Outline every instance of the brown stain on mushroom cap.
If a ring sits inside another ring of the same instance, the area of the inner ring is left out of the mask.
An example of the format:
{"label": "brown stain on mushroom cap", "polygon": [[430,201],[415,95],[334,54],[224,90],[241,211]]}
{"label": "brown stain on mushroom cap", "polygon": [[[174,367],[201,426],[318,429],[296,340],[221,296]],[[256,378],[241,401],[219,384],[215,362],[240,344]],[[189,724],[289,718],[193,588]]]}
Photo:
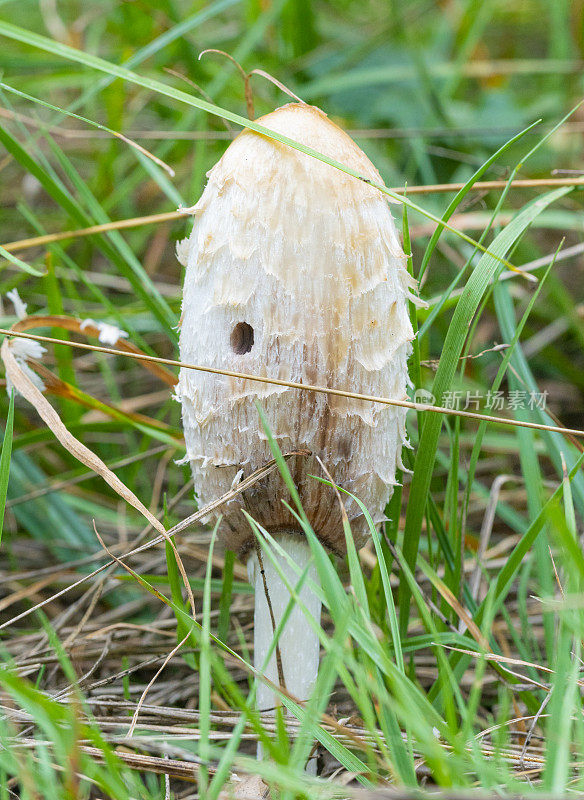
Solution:
{"label": "brown stain on mushroom cap", "polygon": [[[406,396],[408,357],[412,332],[406,306],[411,283],[396,229],[384,196],[372,186],[276,141],[246,129],[234,141],[208,175],[208,184],[194,210],[194,227],[187,246],[179,248],[186,260],[180,359],[245,372],[399,398]],[[317,534],[332,550],[343,551],[344,539],[338,502],[332,490],[308,476],[322,472],[314,456],[319,455],[338,484],[358,494],[376,520],[382,519],[405,440],[404,410],[354,401],[182,370],[177,393],[182,402],[185,438],[201,505],[227,491],[240,468],[246,475],[272,458],[253,400],[258,399],[282,450],[310,449],[312,458],[296,458],[289,464],[306,512]],[[318,108],[291,103],[258,120],[264,126],[310,146],[358,171],[366,179],[382,182],[378,173],[360,148]],[[223,528],[225,542],[240,552],[253,543],[253,535],[240,509],[244,506],[259,523],[273,531],[298,526],[281,501],[289,499],[279,474],[273,474],[228,507]],[[350,500],[347,508],[358,538],[364,528],[359,508]],[[236,326],[246,325],[246,346],[231,347]]]}

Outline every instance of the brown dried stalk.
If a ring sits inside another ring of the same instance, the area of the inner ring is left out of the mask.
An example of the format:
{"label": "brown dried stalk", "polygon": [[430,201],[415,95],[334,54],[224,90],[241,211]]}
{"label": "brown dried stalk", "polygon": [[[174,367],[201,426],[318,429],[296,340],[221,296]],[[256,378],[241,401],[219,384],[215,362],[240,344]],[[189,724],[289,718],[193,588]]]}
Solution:
{"label": "brown dried stalk", "polygon": [[68,346],[113,355],[126,356],[137,360],[199,371],[208,373],[292,388],[299,390],[328,394],[358,400],[402,407],[414,410],[442,414],[515,427],[522,427],[537,430],[554,432],[584,438],[584,430],[542,424],[477,413],[385,397],[368,395],[335,388],[289,381],[182,362],[172,359],[150,356],[142,353],[126,352],[116,349],[77,342],[68,342],[50,337],[30,334],[0,328],[0,334],[30,339],[36,341]]}
{"label": "brown dried stalk", "polygon": [[[1,245],[6,250],[13,253],[64,240],[78,238],[106,232],[113,230],[120,230],[181,219],[191,216],[184,210],[180,210],[119,220],[75,230],[60,232],[19,240]],[[566,186],[584,186],[584,178],[578,177],[573,178],[519,179],[512,181],[510,185],[512,189],[531,188],[548,188]],[[457,192],[467,184],[460,183],[412,186],[407,186],[407,195]],[[501,189],[507,187],[509,181],[501,180],[477,182],[471,187],[471,191],[481,191]],[[397,193],[406,193],[406,187],[392,187],[391,191]],[[434,227],[427,226],[429,231],[434,231]]]}

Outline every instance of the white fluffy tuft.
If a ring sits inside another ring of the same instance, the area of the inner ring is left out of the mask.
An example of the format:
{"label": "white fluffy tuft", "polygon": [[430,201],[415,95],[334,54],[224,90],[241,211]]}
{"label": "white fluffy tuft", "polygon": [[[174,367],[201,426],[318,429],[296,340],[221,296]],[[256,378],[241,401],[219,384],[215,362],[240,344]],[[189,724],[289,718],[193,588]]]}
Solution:
{"label": "white fluffy tuft", "polygon": [[11,301],[14,307],[15,313],[18,319],[20,320],[24,319],[27,315],[27,304],[23,302],[16,287],[6,293],[7,298]]}
{"label": "white fluffy tuft", "polygon": [[[27,359],[41,360],[46,350],[39,342],[23,338],[14,338],[9,344],[15,359],[20,369],[41,392],[45,390],[45,385],[42,380],[27,363]],[[6,390],[9,396],[15,387],[14,387],[9,377],[6,375]]]}
{"label": "white fluffy tuft", "polygon": [[81,331],[84,331],[86,327],[92,326],[97,328],[99,332],[98,339],[102,344],[112,346],[116,344],[120,338],[127,338],[129,334],[126,332],[111,324],[104,322],[97,322],[91,319],[85,319],[80,326]]}

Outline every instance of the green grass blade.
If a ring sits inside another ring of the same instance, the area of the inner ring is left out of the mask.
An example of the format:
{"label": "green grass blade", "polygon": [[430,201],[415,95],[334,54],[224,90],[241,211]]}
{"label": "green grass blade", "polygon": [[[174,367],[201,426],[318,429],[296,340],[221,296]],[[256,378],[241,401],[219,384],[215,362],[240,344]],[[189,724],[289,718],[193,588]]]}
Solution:
{"label": "green grass blade", "polygon": [[233,580],[234,574],[235,554],[232,550],[227,550],[224,555],[224,562],[223,575],[221,583],[221,594],[219,604],[219,613],[217,627],[217,638],[222,641],[226,641],[228,636],[234,583]]}
{"label": "green grass blade", "polygon": [[[563,495],[564,483],[562,482],[549,498],[538,515],[532,522],[510,554],[497,576],[492,595],[483,602],[473,616],[473,620],[481,629],[484,622],[486,610],[490,607],[490,613],[495,614],[501,606],[509,592],[523,562],[546,523],[552,510],[556,508]],[[461,673],[469,658],[464,654],[454,653],[450,660],[451,669],[457,674]],[[569,473],[568,477],[571,482],[581,469],[584,462],[584,453],[582,453]],[[435,685],[429,694],[429,699],[435,702],[441,688]]]}
{"label": "green grass blade", "polygon": [[[471,323],[491,280],[496,278],[501,270],[501,261],[486,253],[481,258],[472,273],[456,307],[442,350],[442,355],[432,388],[438,404],[442,404],[442,399],[451,386]],[[421,435],[416,457],[406,517],[403,551],[406,562],[411,570],[415,568],[420,536],[435,459],[439,436],[443,420],[437,415],[427,415]],[[571,188],[565,187],[551,192],[539,198],[522,210],[512,222],[496,237],[490,249],[499,255],[505,255],[535,218],[552,203],[568,193]],[[405,581],[400,581],[399,601],[400,629],[405,635],[409,614],[410,590]]]}
{"label": "green grass blade", "polygon": [[201,762],[198,787],[202,797],[206,793],[208,782],[208,764],[210,756],[209,747],[211,703],[211,642],[210,638],[211,590],[211,579],[213,567],[213,552],[221,517],[219,517],[214,528],[211,538],[206,566],[205,581],[203,596],[203,618],[201,630],[199,672],[199,755]]}
{"label": "green grass blade", "polygon": [[0,247],[0,256],[1,256],[19,269],[29,274],[36,276],[41,276],[45,273],[33,267],[16,256],[1,246]]}

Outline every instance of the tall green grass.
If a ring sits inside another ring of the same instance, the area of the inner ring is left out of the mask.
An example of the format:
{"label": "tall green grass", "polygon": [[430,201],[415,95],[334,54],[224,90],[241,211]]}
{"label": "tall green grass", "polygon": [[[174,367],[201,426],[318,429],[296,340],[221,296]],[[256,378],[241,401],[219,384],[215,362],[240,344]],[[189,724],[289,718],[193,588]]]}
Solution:
{"label": "tall green grass", "polygon": [[[217,799],[234,773],[254,772],[272,786],[273,797],[346,797],[342,782],[306,776],[304,766],[316,741],[325,767],[361,787],[528,796],[581,793],[584,744],[580,686],[584,560],[579,534],[584,506],[581,446],[561,434],[502,428],[418,412],[407,420],[412,447],[381,530],[370,524],[370,555],[361,558],[346,528],[347,559],[335,564],[311,529],[277,442],[266,431],[291,497],[290,506],[310,545],[325,613],[322,626],[306,614],[322,645],[321,667],[315,692],[305,707],[280,694],[288,716],[262,717],[255,709],[255,691],[261,678],[248,651],[249,603],[232,554],[217,568],[214,531],[197,529],[206,556],[190,554],[198,615],[193,620],[170,546],[162,564],[111,571],[96,606],[106,614],[129,603],[123,625],[147,625],[172,620],[167,652],[183,644],[164,672],[192,690],[188,736],[140,720],[126,741],[138,694],[162,664],[142,668],[134,651],[107,656],[99,676],[120,671],[128,718],[124,728],[108,728],[96,712],[91,686],[59,626],[64,609],[54,604],[1,629],[0,797],[167,797],[167,789],[145,757],[155,751],[188,765],[199,796]],[[419,2],[383,4],[219,0],[201,7],[179,0],[125,4],[112,2],[79,8],[75,3],[40,6],[0,1],[1,68],[0,179],[3,183],[0,244],[44,232],[77,228],[164,210],[199,197],[207,170],[224,149],[222,120],[246,125],[242,88],[229,63],[196,57],[205,46],[228,50],[248,68],[261,67],[353,129],[377,129],[376,137],[356,136],[390,185],[453,181],[465,185],[458,193],[403,199],[404,246],[429,308],[411,308],[417,337],[410,368],[415,389],[431,390],[439,402],[450,391],[540,391],[551,386],[550,409],[582,429],[582,260],[561,261],[564,245],[579,242],[583,220],[580,189],[474,194],[473,184],[484,177],[548,176],[554,168],[578,168],[578,112],[568,118],[582,91],[577,71],[582,48],[572,24],[579,11],[562,2],[528,0],[519,10],[463,0],[444,9]],[[62,313],[115,322],[148,352],[175,356],[181,277],[172,248],[186,226],[176,221],[159,234],[148,228],[98,234],[13,256],[0,247],[0,293],[18,287],[31,312]],[[6,396],[2,403],[4,436],[0,457],[1,577],[7,596],[35,580],[18,561],[24,542],[55,568],[55,584],[37,590],[44,600],[61,588],[60,567],[81,558],[76,577],[100,561],[91,521],[113,545],[124,528],[137,535],[143,524],[132,508],[121,511],[113,494],[62,450],[25,405]],[[161,388],[129,362],[99,357],[89,365],[62,344],[50,356],[58,374],[88,400],[94,417],[81,415],[81,406],[52,398],[71,430],[111,464],[128,453],[145,455],[160,439],[170,446],[162,475],[168,528],[191,504],[171,504],[188,480],[188,470],[172,462],[180,422],[176,403],[145,396]],[[514,489],[501,491],[483,571],[482,595],[473,594],[467,561],[475,561],[494,481],[501,474],[515,477]],[[161,466],[157,458],[120,467],[120,478],[148,504]],[[82,117],[135,138],[176,171],[174,180],[134,149],[84,124]],[[523,264],[549,254],[535,284],[503,275],[507,264]],[[276,539],[249,518],[263,556],[277,565],[284,554]],[[286,101],[274,86],[253,78],[260,113]],[[137,424],[120,404],[141,394],[152,424]],[[36,669],[22,669],[22,639],[43,643]],[[162,71],[167,66],[187,75],[210,95],[210,102]],[[516,409],[515,418],[556,424],[548,409]],[[460,233],[460,217],[480,209],[488,224]],[[39,599],[26,595],[2,612],[2,625]],[[169,766],[173,796],[196,796]],[[95,416],[104,398],[121,407],[107,422]],[[289,614],[308,573],[296,569]],[[525,348],[542,329],[548,340],[529,358]],[[149,139],[143,133],[174,132],[175,138]],[[62,477],[84,480],[53,490]],[[428,237],[418,232],[430,220],[437,226]],[[15,321],[5,303],[2,325]],[[268,757],[255,760],[255,739]],[[228,729],[218,720],[234,711]],[[62,127],[85,135],[61,136]]]}

